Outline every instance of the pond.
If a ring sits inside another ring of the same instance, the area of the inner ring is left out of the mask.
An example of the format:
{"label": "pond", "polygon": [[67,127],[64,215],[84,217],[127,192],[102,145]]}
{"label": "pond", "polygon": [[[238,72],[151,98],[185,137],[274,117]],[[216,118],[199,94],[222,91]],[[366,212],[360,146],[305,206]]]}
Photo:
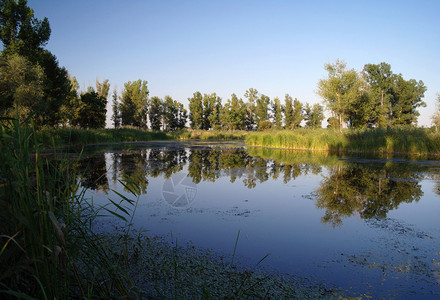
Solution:
{"label": "pond", "polygon": [[[342,156],[336,154],[254,148],[247,148],[237,142],[144,142],[121,147],[93,149],[78,162],[83,171],[80,184],[87,189],[86,195],[98,205],[107,204],[109,198],[115,200],[119,198],[115,191],[133,199],[124,186],[130,176],[135,182],[140,197],[133,221],[136,228],[148,230],[149,234],[165,236],[182,244],[190,242],[197,247],[213,249],[218,253],[230,257],[235,250],[235,257],[244,265],[253,266],[269,254],[260,265],[270,273],[292,274],[341,288],[349,295],[365,294],[374,298],[423,299],[438,298],[440,293],[440,161],[386,157],[369,157],[358,154]],[[99,228],[106,231],[118,225],[118,221],[107,218],[100,220]]]}

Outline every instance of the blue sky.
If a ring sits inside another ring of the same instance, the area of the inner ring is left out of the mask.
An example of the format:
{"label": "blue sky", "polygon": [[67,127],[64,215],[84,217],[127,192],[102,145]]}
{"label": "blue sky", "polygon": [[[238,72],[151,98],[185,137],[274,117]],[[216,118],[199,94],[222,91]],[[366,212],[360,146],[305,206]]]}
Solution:
{"label": "blue sky", "polygon": [[28,5],[33,8],[38,18],[48,17],[53,32],[47,47],[80,83],[82,90],[94,84],[96,77],[100,80],[107,79],[121,91],[124,82],[140,79],[148,81],[150,96],[170,96],[186,105],[194,92],[210,93],[215,92],[226,101],[233,92],[241,98],[247,89],[252,87],[272,98],[277,96],[283,100],[286,92],[304,102],[315,103],[323,101],[315,93],[318,81],[326,76],[324,65],[340,59],[346,61],[348,67],[361,71],[364,64],[386,62],[390,64],[394,73],[402,73],[405,79],[423,80],[428,89],[425,95],[426,108],[420,108],[419,125],[430,125],[430,118],[435,108],[436,93],[440,91],[440,20],[438,16],[440,1],[239,1],[139,1],[83,0],[69,1],[29,0]]}

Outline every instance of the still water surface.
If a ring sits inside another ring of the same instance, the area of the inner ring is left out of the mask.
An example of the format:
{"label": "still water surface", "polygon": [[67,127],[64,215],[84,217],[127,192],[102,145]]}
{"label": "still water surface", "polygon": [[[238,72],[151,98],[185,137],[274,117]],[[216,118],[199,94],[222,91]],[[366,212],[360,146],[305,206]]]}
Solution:
{"label": "still water surface", "polygon": [[[328,154],[254,148],[247,149],[239,143],[191,142],[153,142],[116,149],[99,149],[91,152],[81,159],[79,168],[86,170],[81,178],[82,185],[89,190],[85,193],[99,205],[107,204],[109,199],[119,199],[114,190],[133,198],[123,187],[129,175],[135,179],[140,194],[139,203],[134,219],[135,228],[148,230],[152,234],[165,236],[182,244],[189,242],[198,247],[213,249],[221,255],[231,256],[238,235],[237,256],[244,265],[252,266],[269,253],[262,266],[269,272],[293,274],[342,288],[346,291],[370,295],[375,298],[424,299],[440,297],[440,161],[377,157],[341,156]],[[118,223],[106,219],[99,222],[102,228],[110,228]]]}

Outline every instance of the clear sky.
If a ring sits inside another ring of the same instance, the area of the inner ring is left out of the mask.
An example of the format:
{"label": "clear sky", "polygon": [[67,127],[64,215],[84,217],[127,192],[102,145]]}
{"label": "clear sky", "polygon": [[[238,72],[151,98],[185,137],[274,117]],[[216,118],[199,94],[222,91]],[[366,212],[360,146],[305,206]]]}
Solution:
{"label": "clear sky", "polygon": [[404,1],[357,1],[353,0],[341,1],[174,1],[50,0],[28,0],[28,5],[33,8],[37,18],[49,17],[52,33],[47,47],[79,82],[82,89],[95,84],[95,79],[109,79],[112,86],[121,91],[125,82],[140,79],[148,81],[150,96],[170,96],[187,105],[187,98],[197,91],[208,93],[216,92],[225,102],[233,92],[240,97],[251,87],[272,98],[278,96],[282,101],[286,92],[303,102],[316,103],[322,101],[315,93],[318,81],[327,76],[323,65],[340,59],[345,61],[348,67],[361,71],[364,64],[386,62],[390,64],[394,73],[401,73],[405,79],[423,80],[428,89],[425,95],[426,108],[420,108],[419,125],[430,125],[430,118],[435,108],[436,93],[440,91],[440,1]]}

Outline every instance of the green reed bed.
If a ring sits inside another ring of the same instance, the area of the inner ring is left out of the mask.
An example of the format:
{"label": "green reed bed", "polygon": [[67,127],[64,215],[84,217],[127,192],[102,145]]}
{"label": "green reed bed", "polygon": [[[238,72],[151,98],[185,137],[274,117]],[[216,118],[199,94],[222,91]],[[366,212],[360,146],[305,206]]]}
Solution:
{"label": "green reed bed", "polygon": [[248,133],[247,131],[236,130],[232,131],[222,130],[193,130],[189,129],[173,133],[172,132],[172,136],[177,139],[192,139],[215,140],[243,140]]}
{"label": "green reed bed", "polygon": [[415,154],[416,155],[436,155],[440,154],[440,134],[430,129],[405,127],[398,128],[353,130],[347,129],[341,133],[330,129],[300,129],[289,131],[276,131],[251,133],[246,136],[245,141],[247,145],[277,148],[332,151],[343,152],[387,153]]}
{"label": "green reed bed", "polygon": [[103,143],[132,142],[137,141],[165,140],[173,138],[165,132],[144,130],[134,128],[100,129],[61,128],[46,128],[36,132],[36,139],[38,143],[48,147],[55,145],[55,146],[74,145],[81,145]]}

